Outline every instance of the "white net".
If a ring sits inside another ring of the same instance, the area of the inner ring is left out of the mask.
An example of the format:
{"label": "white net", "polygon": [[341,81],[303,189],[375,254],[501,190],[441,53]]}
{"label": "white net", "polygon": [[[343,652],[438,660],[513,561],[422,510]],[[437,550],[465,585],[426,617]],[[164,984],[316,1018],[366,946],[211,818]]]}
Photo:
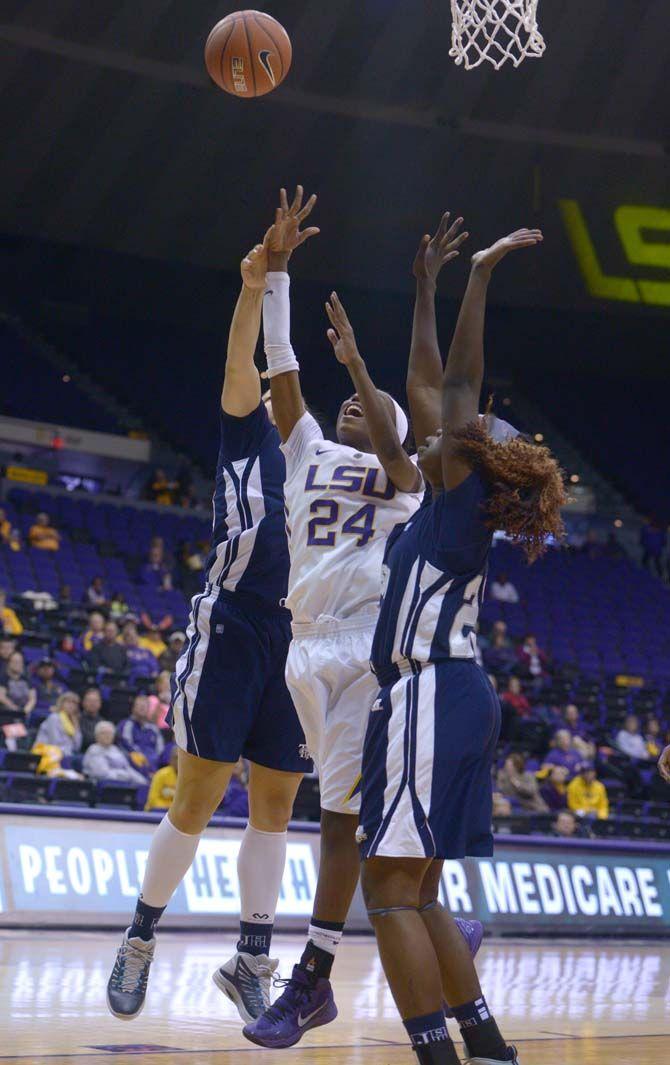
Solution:
{"label": "white net", "polygon": [[488,60],[497,70],[510,59],[517,67],[526,57],[540,57],[544,54],[546,46],[538,27],[537,18],[538,0],[451,0],[453,28],[450,55],[454,57],[457,65],[464,64],[466,69],[471,69]]}

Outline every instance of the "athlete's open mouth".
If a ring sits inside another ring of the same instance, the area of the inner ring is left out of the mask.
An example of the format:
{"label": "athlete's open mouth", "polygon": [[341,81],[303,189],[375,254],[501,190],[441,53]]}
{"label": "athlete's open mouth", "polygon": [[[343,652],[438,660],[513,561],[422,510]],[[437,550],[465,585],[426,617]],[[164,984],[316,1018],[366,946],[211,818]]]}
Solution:
{"label": "athlete's open mouth", "polygon": [[350,401],[345,407],[343,411],[343,416],[361,418],[363,417],[363,410],[361,405],[356,401]]}

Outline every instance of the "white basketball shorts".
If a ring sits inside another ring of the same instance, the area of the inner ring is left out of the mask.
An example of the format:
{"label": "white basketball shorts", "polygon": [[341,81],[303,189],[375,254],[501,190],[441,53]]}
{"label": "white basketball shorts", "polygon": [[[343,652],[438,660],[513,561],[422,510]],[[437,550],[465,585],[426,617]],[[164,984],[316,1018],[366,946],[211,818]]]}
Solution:
{"label": "white basketball shorts", "polygon": [[369,664],[376,617],[366,616],[345,621],[331,620],[293,626],[294,637],[287,658],[286,681],[305,735],[307,747],[319,774],[321,807],[332,812],[357,815],[360,808],[360,778],[363,746],[370,709],[378,693],[378,684]]}

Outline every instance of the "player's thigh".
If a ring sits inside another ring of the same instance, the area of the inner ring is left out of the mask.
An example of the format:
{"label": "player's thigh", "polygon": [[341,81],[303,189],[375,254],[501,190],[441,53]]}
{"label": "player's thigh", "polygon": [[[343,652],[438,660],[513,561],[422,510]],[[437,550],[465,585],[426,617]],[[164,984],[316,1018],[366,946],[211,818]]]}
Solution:
{"label": "player's thigh", "polygon": [[176,792],[170,811],[170,820],[175,828],[188,834],[193,834],[203,831],[220,803],[227,789],[234,767],[234,763],[225,763],[201,758],[179,749]]}
{"label": "player's thigh", "polygon": [[329,700],[329,691],[320,672],[322,650],[316,637],[302,637],[292,641],[288,653],[285,670],[286,685],[296,712],[305,740],[306,749],[320,771],[324,742],[326,718]]}
{"label": "player's thigh", "polygon": [[362,755],[369,714],[378,692],[377,680],[370,671],[366,657],[360,656],[357,660],[341,663],[341,682],[331,699],[326,718],[324,737],[324,754],[320,771],[321,783],[321,802],[324,809],[349,814],[358,814],[360,807],[360,790]]}
{"label": "player's thigh", "polygon": [[425,872],[422,882],[420,892],[420,905],[425,906],[432,902],[439,900],[439,894],[441,881],[441,877],[444,863],[442,859],[435,859],[430,863]]}
{"label": "player's thigh", "polygon": [[288,772],[269,768],[252,761],[250,765],[249,782],[249,800],[250,822],[255,829],[266,832],[284,832],[290,819],[294,802],[303,774],[296,772]]}
{"label": "player's thigh", "polygon": [[193,649],[190,658],[191,672],[186,668],[179,679],[173,703],[176,737],[179,748],[204,760],[234,764],[241,755],[262,699],[269,656],[261,625],[236,604],[227,599],[219,599],[213,604],[207,624],[200,622],[204,630],[192,638]]}

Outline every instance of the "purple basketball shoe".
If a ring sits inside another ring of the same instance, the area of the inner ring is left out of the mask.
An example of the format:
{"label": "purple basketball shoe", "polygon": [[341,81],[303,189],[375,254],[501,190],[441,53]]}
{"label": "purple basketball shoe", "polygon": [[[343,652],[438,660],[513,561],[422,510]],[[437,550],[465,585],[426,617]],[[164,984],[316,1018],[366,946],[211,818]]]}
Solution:
{"label": "purple basketball shoe", "polygon": [[320,977],[315,983],[303,969],[295,965],[290,980],[274,983],[286,985],[282,995],[254,1022],[246,1025],[243,1029],[244,1036],[253,1043],[268,1048],[288,1048],[298,1043],[304,1034],[311,1029],[329,1023],[335,1019],[338,1013],[330,981]]}

